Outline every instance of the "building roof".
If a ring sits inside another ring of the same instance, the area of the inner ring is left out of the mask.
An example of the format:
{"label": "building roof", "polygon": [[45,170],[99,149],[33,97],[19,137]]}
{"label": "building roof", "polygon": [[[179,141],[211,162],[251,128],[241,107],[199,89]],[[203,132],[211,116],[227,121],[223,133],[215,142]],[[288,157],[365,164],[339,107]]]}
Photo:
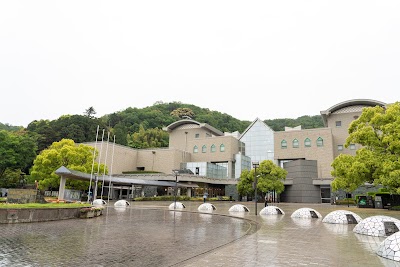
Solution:
{"label": "building roof", "polygon": [[[98,181],[103,181],[109,183],[110,181],[114,184],[131,185],[138,185],[159,186],[175,187],[175,182],[164,181],[150,180],[132,178],[118,177],[106,175],[105,176],[99,175],[98,177]],[[63,166],[55,171],[55,174],[71,179],[80,180],[90,181],[91,179],[94,183],[97,176],[69,169]],[[176,187],[198,187],[198,185],[193,183],[189,184],[181,183],[176,183]]]}
{"label": "building roof", "polygon": [[179,127],[183,125],[190,124],[194,124],[198,126],[200,128],[204,128],[211,132],[213,135],[218,136],[223,136],[223,132],[213,127],[206,123],[201,123],[191,119],[181,119],[183,120],[176,121],[165,127],[163,127],[163,130],[166,131],[170,132]]}
{"label": "building roof", "polygon": [[256,122],[259,121],[264,125],[265,125],[265,127],[269,129],[273,132],[274,132],[274,130],[266,124],[260,119],[257,117],[245,130],[241,135],[240,134],[239,141],[249,130],[250,129],[251,129]]}
{"label": "building roof", "polygon": [[372,107],[376,106],[380,106],[382,107],[386,106],[386,103],[380,101],[367,99],[352,99],[354,100],[350,100],[344,101],[333,106],[326,110],[320,112],[321,115],[323,119],[324,125],[327,126],[327,120],[328,116],[338,110],[342,109],[346,107],[359,105]]}

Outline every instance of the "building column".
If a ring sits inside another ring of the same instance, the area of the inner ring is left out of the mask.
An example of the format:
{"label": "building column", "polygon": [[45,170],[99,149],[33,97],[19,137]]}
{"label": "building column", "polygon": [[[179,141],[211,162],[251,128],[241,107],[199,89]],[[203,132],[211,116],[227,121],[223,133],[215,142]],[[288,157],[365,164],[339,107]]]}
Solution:
{"label": "building column", "polygon": [[66,179],[62,174],[60,180],[59,192],[58,196],[58,200],[63,200],[64,198],[65,189]]}

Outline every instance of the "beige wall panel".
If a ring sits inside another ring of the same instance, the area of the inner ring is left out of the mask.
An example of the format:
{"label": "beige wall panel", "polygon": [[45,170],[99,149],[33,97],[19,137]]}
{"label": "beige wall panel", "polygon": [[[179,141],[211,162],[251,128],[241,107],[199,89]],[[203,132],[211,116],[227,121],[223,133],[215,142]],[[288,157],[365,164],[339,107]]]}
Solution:
{"label": "beige wall panel", "polygon": [[[332,153],[333,146],[332,133],[330,128],[324,128],[322,129],[314,129],[297,131],[275,132],[274,139],[274,157],[276,160],[295,159],[303,158],[307,160],[317,160],[318,164],[318,178],[332,178],[331,173],[330,175],[332,169],[330,165],[333,160]],[[317,147],[316,141],[319,136],[323,139],[324,147]],[[311,147],[304,147],[304,141],[307,138],[311,139]],[[299,140],[299,147],[294,149],[291,142],[295,139]],[[282,150],[281,146],[281,140],[287,140],[287,148]]]}

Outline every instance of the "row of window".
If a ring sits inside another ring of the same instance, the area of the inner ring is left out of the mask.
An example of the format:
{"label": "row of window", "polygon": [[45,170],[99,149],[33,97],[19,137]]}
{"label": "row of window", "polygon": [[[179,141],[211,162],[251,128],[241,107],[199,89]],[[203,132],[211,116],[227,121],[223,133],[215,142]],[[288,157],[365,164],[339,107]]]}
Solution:
{"label": "row of window", "polygon": [[[224,144],[221,144],[219,147],[220,152],[224,152],[225,151],[225,147]],[[212,144],[210,150],[213,154],[213,152],[216,152],[216,147],[213,143],[213,146]],[[206,153],[207,151],[207,147],[208,146],[204,145],[202,147],[202,153]],[[196,144],[193,148],[193,153],[198,153],[198,147]]]}
{"label": "row of window", "polygon": [[[323,140],[320,136],[316,141],[317,148],[318,147],[322,147],[323,145]],[[299,143],[298,139],[294,139],[292,142],[292,147],[295,148],[299,148]],[[304,141],[304,146],[307,147],[311,147],[311,139],[307,138]],[[281,143],[281,148],[286,149],[287,147],[287,142],[286,140],[282,140]],[[351,149],[349,150],[355,150],[356,148],[355,144],[350,144],[349,148]],[[338,145],[338,150],[341,151],[343,150],[344,146],[342,145]]]}
{"label": "row of window", "polygon": [[[311,147],[312,143],[310,138],[306,138],[304,141],[304,146],[307,147]],[[320,136],[316,141],[317,148],[318,147],[322,147],[323,145],[323,140]],[[299,148],[299,141],[298,139],[294,139],[292,142],[292,147],[295,148]],[[281,143],[281,148],[286,149],[287,147],[287,142],[286,140],[282,140]]]}

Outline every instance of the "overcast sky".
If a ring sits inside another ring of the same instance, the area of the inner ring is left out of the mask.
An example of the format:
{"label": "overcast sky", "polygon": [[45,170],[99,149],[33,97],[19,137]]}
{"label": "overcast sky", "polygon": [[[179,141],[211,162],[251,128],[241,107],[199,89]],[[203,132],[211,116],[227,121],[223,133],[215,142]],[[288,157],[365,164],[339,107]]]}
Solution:
{"label": "overcast sky", "polygon": [[98,117],[131,107],[144,108],[158,101],[169,102],[177,101],[228,114],[240,120],[295,118],[304,115],[316,115],[340,102],[353,99],[371,99],[389,103],[400,101],[400,1],[377,0],[343,1],[302,0],[284,1],[189,1],[150,1],[71,1],[5,0],[0,2],[0,122],[26,127],[33,120],[48,119],[52,120],[67,114],[81,114],[92,105],[96,109]]}

